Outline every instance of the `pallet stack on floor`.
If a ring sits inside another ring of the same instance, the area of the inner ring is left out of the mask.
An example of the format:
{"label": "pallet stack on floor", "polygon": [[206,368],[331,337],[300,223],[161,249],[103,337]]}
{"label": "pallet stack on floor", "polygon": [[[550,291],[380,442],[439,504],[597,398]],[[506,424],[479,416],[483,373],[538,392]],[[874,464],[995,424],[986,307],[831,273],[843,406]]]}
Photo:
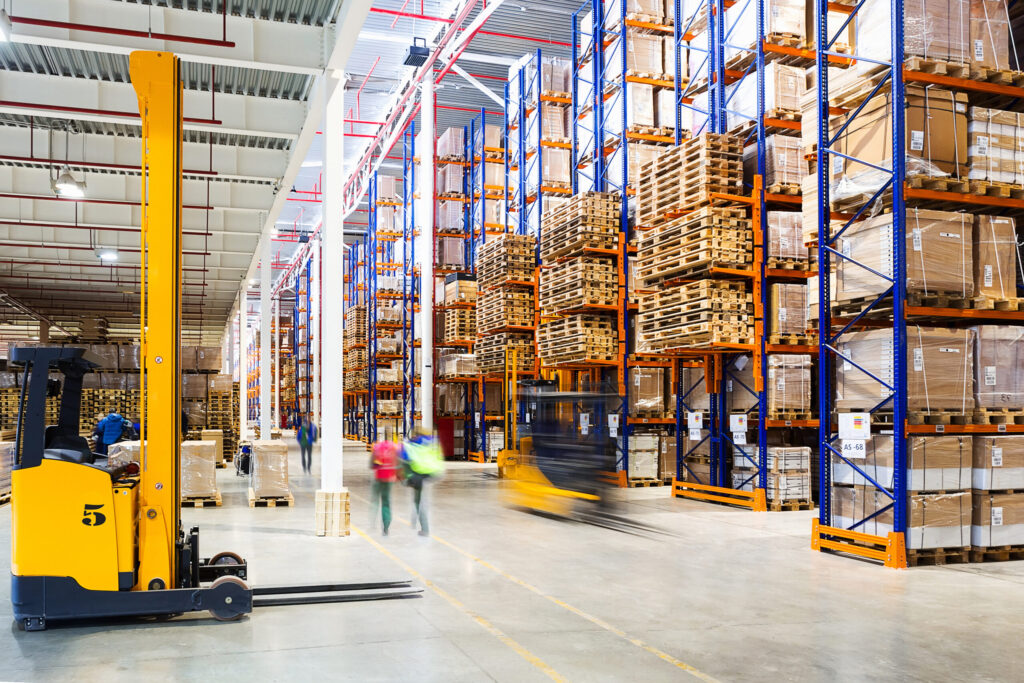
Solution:
{"label": "pallet stack on floor", "polygon": [[592,362],[615,362],[620,355],[618,328],[618,307],[620,302],[618,258],[621,199],[616,194],[589,192],[577,194],[567,202],[545,214],[542,223],[540,251],[545,268],[540,272],[539,305],[543,318],[538,334],[538,353],[545,367]]}
{"label": "pallet stack on floor", "polygon": [[536,362],[534,344],[536,291],[535,282],[536,256],[536,238],[526,235],[502,234],[485,241],[478,254],[477,270],[478,290],[476,327],[477,331],[476,360],[479,371],[486,374],[499,373],[504,370],[506,349],[513,348],[517,351],[517,366],[520,372],[534,372]]}

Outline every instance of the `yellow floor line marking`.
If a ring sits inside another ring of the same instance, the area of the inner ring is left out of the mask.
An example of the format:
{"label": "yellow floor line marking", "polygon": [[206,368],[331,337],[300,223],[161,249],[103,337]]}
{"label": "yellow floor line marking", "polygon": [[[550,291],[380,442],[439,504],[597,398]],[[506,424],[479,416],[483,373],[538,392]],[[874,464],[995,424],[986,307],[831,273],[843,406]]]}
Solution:
{"label": "yellow floor line marking", "polygon": [[[686,672],[709,683],[718,683],[717,679],[628,633],[599,618],[544,592],[540,589],[506,572],[486,561],[442,538],[432,534],[431,538],[505,578],[594,624],[614,634]],[[396,520],[410,527],[409,522],[399,517]],[[359,496],[352,496],[368,502]],[[388,552],[379,546],[382,551]],[[377,544],[367,537],[372,543]]]}
{"label": "yellow floor line marking", "polygon": [[542,660],[488,621],[465,606],[462,602],[430,580],[369,536],[353,524],[351,528],[379,551],[400,566],[449,603],[454,607],[468,616],[531,664],[542,671],[554,681],[563,681],[567,680]]}

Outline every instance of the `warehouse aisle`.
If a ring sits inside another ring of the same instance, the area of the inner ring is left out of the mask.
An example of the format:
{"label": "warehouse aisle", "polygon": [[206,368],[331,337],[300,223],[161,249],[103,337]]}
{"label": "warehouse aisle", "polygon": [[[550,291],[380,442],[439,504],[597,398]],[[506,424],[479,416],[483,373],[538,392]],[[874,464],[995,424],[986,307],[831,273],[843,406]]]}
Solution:
{"label": "warehouse aisle", "polygon": [[[432,538],[419,538],[407,524],[411,508],[407,489],[395,490],[398,519],[390,536],[383,539],[370,521],[365,451],[352,445],[345,478],[353,494],[353,537],[321,540],[311,536],[314,477],[292,476],[295,508],[249,509],[244,498],[245,482],[226,469],[219,472],[224,508],[183,511],[186,525],[201,524],[204,555],[230,548],[250,559],[252,584],[411,578],[426,588],[421,599],[374,603],[267,608],[238,623],[218,623],[201,614],[163,622],[123,622],[59,628],[29,635],[11,627],[0,632],[0,680],[109,679],[286,680],[314,677],[347,680],[523,681],[528,680],[737,680],[901,678],[937,679],[955,667],[977,678],[1003,678],[1024,665],[1024,656],[1007,642],[1024,608],[1024,562],[896,571],[809,551],[810,513],[762,515],[667,499],[664,488],[625,491],[624,510],[636,519],[665,529],[663,535],[643,536],[545,518],[502,507],[493,467],[455,462],[435,493]],[[0,508],[0,561],[9,561],[10,507]],[[0,584],[0,610],[9,610],[9,584]],[[301,472],[295,451],[291,472]]]}

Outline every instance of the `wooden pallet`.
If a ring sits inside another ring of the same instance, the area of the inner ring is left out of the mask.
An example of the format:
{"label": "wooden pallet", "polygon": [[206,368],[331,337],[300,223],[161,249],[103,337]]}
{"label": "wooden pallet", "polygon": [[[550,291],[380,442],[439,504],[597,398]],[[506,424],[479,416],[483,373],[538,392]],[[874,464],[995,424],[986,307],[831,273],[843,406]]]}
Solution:
{"label": "wooden pallet", "polygon": [[[222,496],[218,490],[213,497],[181,497],[181,507],[188,507],[199,508],[208,507],[218,507],[222,505]],[[223,467],[223,464],[218,464],[218,467]]]}
{"label": "wooden pallet", "polygon": [[664,480],[656,478],[651,478],[642,477],[638,478],[627,478],[627,485],[629,488],[662,486],[667,485],[671,485],[671,480]]}
{"label": "wooden pallet", "polygon": [[767,503],[768,510],[777,512],[782,511],[813,510],[814,506],[813,500],[808,499],[791,499],[787,500],[768,500]]}
{"label": "wooden pallet", "polygon": [[771,269],[786,270],[792,270],[805,271],[814,269],[810,259],[790,258],[786,258],[770,256],[767,260],[767,267]]}
{"label": "wooden pallet", "polygon": [[1024,408],[975,408],[973,414],[973,423],[984,425],[1013,424],[1024,424]]}
{"label": "wooden pallet", "polygon": [[802,191],[800,184],[792,183],[775,183],[766,187],[766,191],[771,194],[792,195],[801,195]]}
{"label": "wooden pallet", "polygon": [[812,346],[818,344],[818,340],[817,335],[797,334],[770,334],[768,343],[774,345],[803,346]]}
{"label": "wooden pallet", "polygon": [[582,255],[587,248],[612,249],[617,245],[621,200],[613,193],[588,192],[576,195],[566,203],[544,214],[542,221],[540,252],[544,263],[550,263],[559,257]]}
{"label": "wooden pallet", "polygon": [[618,289],[618,273],[613,259],[594,257],[573,257],[556,263],[540,272],[539,303],[543,313],[548,314],[596,305],[613,305],[617,303]]}
{"label": "wooden pallet", "polygon": [[1006,545],[1002,546],[982,547],[975,546],[970,549],[970,562],[986,562],[1001,561],[1024,560],[1024,545]]}
{"label": "wooden pallet", "polygon": [[939,566],[949,564],[961,564],[968,563],[971,559],[971,547],[954,547],[950,548],[907,549],[907,562],[909,567],[924,566]]}
{"label": "wooden pallet", "polygon": [[[911,425],[967,425],[972,423],[974,412],[964,413],[962,409],[948,409],[936,408],[929,411],[924,411],[912,409],[907,410],[907,423]],[[879,411],[871,414],[872,425],[883,426],[893,426],[893,413],[889,411]],[[871,408],[859,407],[850,407],[845,405],[838,409],[842,412],[869,412]],[[838,421],[837,414],[833,419]]]}
{"label": "wooden pallet", "polygon": [[[1018,71],[1003,69],[996,69],[984,67],[976,65],[971,65],[969,69],[969,78],[972,80],[994,83],[1002,85],[1021,86],[1024,82],[1024,73]],[[960,76],[964,78],[967,76]]]}
{"label": "wooden pallet", "polygon": [[291,493],[284,497],[256,497],[253,487],[248,487],[248,499],[249,507],[266,507],[289,506],[294,506],[295,502]]}

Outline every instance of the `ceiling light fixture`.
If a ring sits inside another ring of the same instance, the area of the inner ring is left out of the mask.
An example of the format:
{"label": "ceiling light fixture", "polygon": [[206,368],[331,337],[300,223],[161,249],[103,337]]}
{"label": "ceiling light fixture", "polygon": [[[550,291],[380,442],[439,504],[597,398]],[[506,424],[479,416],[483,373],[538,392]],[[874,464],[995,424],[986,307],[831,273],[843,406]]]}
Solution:
{"label": "ceiling light fixture", "polygon": [[75,179],[67,166],[63,166],[56,180],[51,180],[51,187],[53,192],[59,196],[63,197],[80,198],[84,196],[84,192],[86,185],[85,181],[80,182]]}
{"label": "ceiling light fixture", "polygon": [[116,250],[107,248],[101,248],[96,251],[97,257],[102,261],[109,262],[118,260],[118,254]]}

